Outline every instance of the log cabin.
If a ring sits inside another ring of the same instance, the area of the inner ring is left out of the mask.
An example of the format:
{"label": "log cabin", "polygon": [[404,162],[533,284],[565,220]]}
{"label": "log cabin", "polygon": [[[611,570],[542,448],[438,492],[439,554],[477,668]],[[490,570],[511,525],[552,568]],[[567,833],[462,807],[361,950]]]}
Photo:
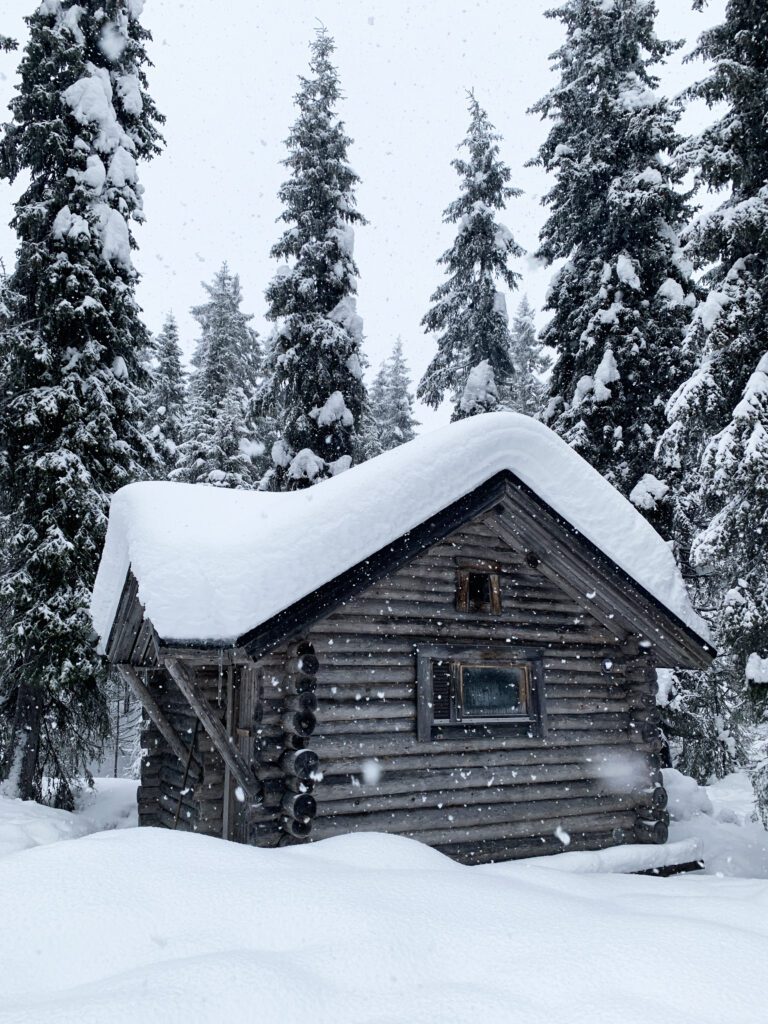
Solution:
{"label": "log cabin", "polygon": [[495,413],[453,423],[307,489],[278,494],[159,482],[133,483],[115,495],[91,609],[104,654],[144,703],[145,735],[138,803],[140,825],[183,829],[265,847],[302,843],[365,829],[420,839],[463,863],[479,863],[570,850],[666,841],[668,818],[659,757],[662,747],[656,698],[656,668],[705,668],[715,655],[704,624],[693,611],[669,547],[632,505],[547,427],[522,415]]}

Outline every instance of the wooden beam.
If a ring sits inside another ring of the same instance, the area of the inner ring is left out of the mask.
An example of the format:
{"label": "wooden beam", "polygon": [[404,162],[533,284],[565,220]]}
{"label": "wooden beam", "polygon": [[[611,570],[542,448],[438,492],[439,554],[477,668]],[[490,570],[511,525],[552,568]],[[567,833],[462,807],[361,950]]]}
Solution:
{"label": "wooden beam", "polygon": [[145,708],[151,720],[178,758],[182,765],[186,765],[190,760],[197,764],[190,749],[186,747],[166,717],[148,688],[134,667],[126,664],[118,663],[116,667],[120,675],[130,686]]}
{"label": "wooden beam", "polygon": [[215,748],[248,798],[253,801],[260,800],[260,784],[251,771],[237,747],[228,736],[222,723],[214,714],[204,694],[185,665],[177,659],[165,658],[163,664],[199,719]]}

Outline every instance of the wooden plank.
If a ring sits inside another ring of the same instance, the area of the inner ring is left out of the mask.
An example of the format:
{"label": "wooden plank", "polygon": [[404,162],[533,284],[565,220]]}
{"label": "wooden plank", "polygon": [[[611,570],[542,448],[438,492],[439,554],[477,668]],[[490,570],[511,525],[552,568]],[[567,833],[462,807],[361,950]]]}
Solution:
{"label": "wooden plank", "polygon": [[[231,818],[233,794],[231,783],[231,769],[228,763],[225,764],[223,791],[223,805],[222,838],[226,840],[231,838]],[[230,663],[227,670],[226,683],[226,712],[225,727],[227,736],[232,738],[234,723],[233,718],[234,710],[233,667]]]}
{"label": "wooden plank", "polygon": [[633,794],[615,795],[606,791],[604,780],[588,779],[563,783],[524,785],[516,781],[504,786],[486,786],[474,789],[434,789],[356,798],[354,788],[349,786],[347,799],[328,800],[326,786],[318,788],[318,818],[407,810],[417,819],[426,811],[438,808],[458,808],[481,806],[557,800],[564,806],[579,798],[594,797],[605,797],[610,804],[619,803],[627,809],[636,809],[637,802]]}
{"label": "wooden plank", "polygon": [[353,798],[359,801],[389,795],[423,794],[437,791],[458,793],[464,790],[515,787],[522,790],[530,786],[541,786],[602,779],[599,770],[592,763],[575,761],[561,764],[537,764],[530,766],[492,766],[458,767],[451,769],[386,771],[386,763],[381,766],[384,770],[377,784],[366,785],[362,776],[362,766],[358,763],[356,771],[332,775],[326,772],[316,795],[324,803]]}
{"label": "wooden plank", "polygon": [[[134,667],[120,662],[116,667],[122,678],[129,684],[147,712],[153,723],[184,767],[191,755],[189,749],[182,741],[159,706],[149,689],[145,684]],[[192,761],[199,767],[198,763],[193,756]]]}
{"label": "wooden plank", "polygon": [[584,832],[570,832],[571,840],[566,849],[555,835],[544,836],[500,839],[438,845],[434,847],[462,864],[478,864],[502,862],[515,859],[557,854],[575,850],[584,851],[600,850],[616,845],[616,840],[613,830]]}
{"label": "wooden plank", "polygon": [[[552,818],[539,818],[534,821],[503,821],[486,824],[455,826],[424,829],[386,827],[386,831],[405,835],[431,845],[456,844],[487,839],[505,839],[554,835],[556,828],[561,827],[570,834],[582,831],[612,830],[618,828],[632,830],[636,819],[634,812],[621,811],[613,813],[607,811],[590,814],[567,816],[561,813]],[[315,820],[312,837],[318,839],[354,832],[382,831],[381,825],[373,826],[370,822],[370,816],[361,815],[358,819],[350,824],[334,823],[332,819]]]}
{"label": "wooden plank", "polygon": [[200,690],[193,676],[184,664],[177,659],[165,658],[164,665],[196,713],[215,748],[248,798],[255,801],[260,797],[260,786],[234,744],[230,740],[221,722],[214,714],[207,700]]}

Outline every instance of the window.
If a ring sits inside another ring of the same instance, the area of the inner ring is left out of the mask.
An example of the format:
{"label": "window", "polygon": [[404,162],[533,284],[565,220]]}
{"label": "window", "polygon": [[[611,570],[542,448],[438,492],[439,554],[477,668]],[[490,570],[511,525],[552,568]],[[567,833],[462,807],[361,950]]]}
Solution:
{"label": "window", "polygon": [[464,567],[457,570],[457,591],[456,606],[458,611],[462,612],[488,614],[501,614],[501,604],[500,579],[498,571],[491,571],[487,568],[481,567]]}
{"label": "window", "polygon": [[542,678],[542,651],[525,648],[492,651],[486,648],[426,647],[418,650],[418,736],[422,741],[455,735],[457,729],[481,735],[543,735]]}

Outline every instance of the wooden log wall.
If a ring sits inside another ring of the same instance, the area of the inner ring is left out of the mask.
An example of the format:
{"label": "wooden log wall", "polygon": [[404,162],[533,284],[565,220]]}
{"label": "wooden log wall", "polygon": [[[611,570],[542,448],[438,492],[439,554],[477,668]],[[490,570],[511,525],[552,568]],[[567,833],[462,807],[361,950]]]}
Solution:
{"label": "wooden log wall", "polygon": [[[590,614],[588,593],[581,600],[559,587],[545,568],[522,551],[513,551],[485,519],[469,523],[401,569],[316,623],[307,633],[320,661],[316,678],[317,722],[310,746],[318,755],[322,780],[315,786],[316,814],[309,838],[316,839],[352,831],[379,830],[417,837],[463,862],[473,863],[563,850],[562,833],[571,837],[567,849],[596,849],[624,841],[661,841],[666,829],[665,794],[660,790],[659,741],[653,698],[653,652]],[[544,738],[494,736],[492,727],[465,734],[460,728],[428,743],[416,740],[416,647],[439,643],[484,644],[513,654],[516,644],[544,650],[544,691],[548,730]],[[290,652],[285,646],[258,664],[262,689],[255,756],[268,796],[247,840],[260,845],[278,844],[286,789],[301,792],[301,784],[287,779],[282,764],[288,750],[283,719],[291,690],[286,669]],[[455,609],[457,563],[462,558],[500,564],[502,615],[459,613]]]}
{"label": "wooden log wall", "polygon": [[[224,824],[225,767],[189,705],[165,669],[154,669],[146,675],[149,689],[169,722],[187,748],[193,750],[190,765],[183,763],[151,722],[146,723],[143,742],[146,752],[142,760],[139,794],[139,824],[160,826],[222,837]],[[226,678],[214,664],[195,669],[210,703],[224,721],[226,700]]]}

